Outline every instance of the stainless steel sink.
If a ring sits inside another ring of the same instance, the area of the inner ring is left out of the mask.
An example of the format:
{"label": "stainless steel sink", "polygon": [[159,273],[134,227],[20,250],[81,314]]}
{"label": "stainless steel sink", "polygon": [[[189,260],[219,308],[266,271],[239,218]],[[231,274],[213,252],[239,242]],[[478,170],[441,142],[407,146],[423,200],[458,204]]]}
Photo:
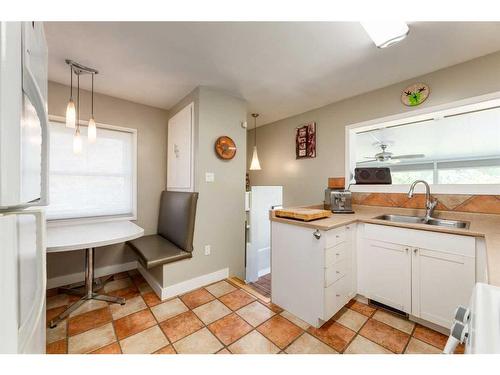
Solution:
{"label": "stainless steel sink", "polygon": [[374,219],[394,222],[405,223],[410,223],[423,224],[444,227],[453,228],[468,229],[470,222],[450,220],[432,218],[426,221],[425,218],[421,217],[414,216],[396,215],[385,214],[374,218]]}

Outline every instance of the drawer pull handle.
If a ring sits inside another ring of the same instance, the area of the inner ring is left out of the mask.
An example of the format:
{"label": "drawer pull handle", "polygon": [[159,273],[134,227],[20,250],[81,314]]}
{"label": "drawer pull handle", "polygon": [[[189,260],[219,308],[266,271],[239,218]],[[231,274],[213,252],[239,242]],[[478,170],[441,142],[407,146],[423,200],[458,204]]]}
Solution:
{"label": "drawer pull handle", "polygon": [[341,297],[341,295],[340,294],[336,294],[336,297]]}
{"label": "drawer pull handle", "polygon": [[338,235],[336,235],[336,238],[340,238],[340,236]]}
{"label": "drawer pull handle", "polygon": [[336,256],[340,256],[340,253],[336,253]]}
{"label": "drawer pull handle", "polygon": [[313,232],[313,236],[317,239],[319,240],[321,238],[321,234],[319,230],[317,230]]}
{"label": "drawer pull handle", "polygon": [[340,274],[340,271],[336,271],[336,274]]}

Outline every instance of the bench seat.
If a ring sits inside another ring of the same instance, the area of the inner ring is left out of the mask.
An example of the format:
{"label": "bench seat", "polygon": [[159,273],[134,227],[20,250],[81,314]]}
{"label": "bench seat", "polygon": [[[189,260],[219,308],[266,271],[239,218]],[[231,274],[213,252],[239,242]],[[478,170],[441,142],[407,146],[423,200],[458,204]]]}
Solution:
{"label": "bench seat", "polygon": [[194,229],[198,196],[198,192],[185,192],[163,191],[161,195],[157,234],[144,236],[127,242],[127,243],[137,255],[139,261],[147,270],[168,263],[176,262],[185,259],[192,258]]}
{"label": "bench seat", "polygon": [[145,236],[127,242],[132,248],[138,256],[138,259],[142,266],[148,269],[164,264],[174,262],[192,257],[192,252],[185,251],[180,248],[162,236],[157,234]]}

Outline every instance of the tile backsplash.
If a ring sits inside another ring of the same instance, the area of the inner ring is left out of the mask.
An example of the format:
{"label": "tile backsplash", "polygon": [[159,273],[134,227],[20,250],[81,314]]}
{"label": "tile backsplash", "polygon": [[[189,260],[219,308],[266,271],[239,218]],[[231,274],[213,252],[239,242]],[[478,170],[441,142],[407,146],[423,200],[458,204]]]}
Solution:
{"label": "tile backsplash", "polygon": [[[461,212],[482,213],[493,214],[500,214],[500,195],[463,195],[441,194],[431,194],[439,203],[435,210]],[[425,194],[415,194],[413,198],[408,198],[407,194],[401,193],[366,193],[352,192],[353,204],[373,206],[408,208],[425,208]]]}

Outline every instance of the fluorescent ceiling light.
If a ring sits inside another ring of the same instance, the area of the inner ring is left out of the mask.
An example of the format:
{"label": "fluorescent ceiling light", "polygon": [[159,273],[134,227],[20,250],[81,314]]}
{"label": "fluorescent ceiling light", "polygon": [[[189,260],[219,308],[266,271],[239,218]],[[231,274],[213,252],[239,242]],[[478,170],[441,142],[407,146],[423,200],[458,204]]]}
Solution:
{"label": "fluorescent ceiling light", "polygon": [[394,21],[367,21],[360,23],[378,48],[385,48],[390,46],[404,39],[408,35],[409,31],[408,25],[404,22]]}

